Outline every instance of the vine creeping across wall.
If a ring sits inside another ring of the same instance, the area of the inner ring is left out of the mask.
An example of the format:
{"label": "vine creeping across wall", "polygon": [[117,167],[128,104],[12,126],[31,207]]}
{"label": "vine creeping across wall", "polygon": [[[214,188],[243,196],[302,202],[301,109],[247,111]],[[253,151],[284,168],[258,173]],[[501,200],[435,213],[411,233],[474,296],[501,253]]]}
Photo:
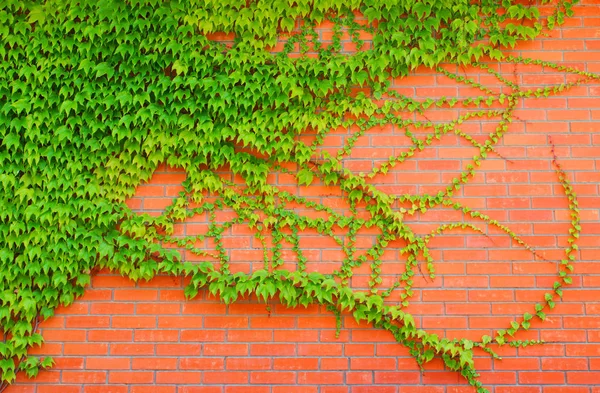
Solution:
{"label": "vine creeping across wall", "polygon": [[[413,279],[422,262],[432,278],[436,268],[427,243],[438,234],[458,228],[482,232],[477,222],[497,227],[538,258],[536,251],[507,227],[488,216],[454,201],[451,197],[467,183],[508,129],[518,103],[530,97],[547,97],[600,77],[568,67],[504,55],[500,48],[513,46],[518,40],[533,39],[573,13],[569,1],[525,5],[508,1],[307,1],[217,1],[50,1],[42,2],[1,1],[0,94],[0,180],[2,187],[0,218],[0,321],[3,333],[0,348],[3,388],[13,381],[19,369],[33,377],[53,361],[28,355],[28,349],[43,342],[36,326],[59,305],[68,305],[83,293],[94,270],[107,267],[135,280],[150,279],[160,273],[192,277],[185,294],[192,299],[202,287],[229,303],[250,293],[266,301],[277,296],[287,306],[321,303],[337,315],[344,311],[391,333],[422,365],[438,356],[449,369],[459,372],[480,392],[484,392],[473,363],[473,349],[480,348],[496,358],[493,345],[521,346],[536,343],[514,337],[553,307],[570,278],[580,230],[577,199],[555,155],[552,162],[569,203],[572,218],[569,241],[554,285],[532,309],[506,328],[478,341],[441,338],[418,327],[405,309],[412,294]],[[448,133],[456,133],[479,151],[463,172],[437,194],[391,195],[374,186],[378,176],[398,166]],[[123,202],[163,162],[186,169],[184,190],[160,216],[136,215]],[[367,173],[355,173],[343,165],[358,139],[369,129],[387,123],[404,130],[412,145]],[[482,92],[480,97],[416,101],[390,89],[390,78],[404,76],[422,64]],[[254,229],[264,249],[264,267],[249,274],[231,272],[222,236],[229,227],[242,224]],[[532,90],[507,80],[483,59],[534,64],[576,75],[569,83]],[[348,215],[277,188],[266,181],[272,170],[292,173],[300,186],[318,181],[341,189],[349,207]],[[332,275],[307,271],[298,233],[307,227],[333,239],[345,253],[345,259]],[[442,225],[427,236],[417,235],[406,219],[442,205],[465,213],[465,221]],[[381,256],[398,239],[407,262],[392,286],[382,289]],[[498,78],[505,86],[500,92],[446,70],[441,63],[468,64]],[[173,235],[174,224],[199,214],[207,214],[211,222],[206,234],[182,238]],[[461,108],[459,118],[442,124],[400,115],[407,113],[423,114],[431,106]],[[498,126],[481,142],[459,129],[464,121],[482,118],[498,118]],[[327,134],[338,127],[357,129],[337,155],[318,150]],[[355,236],[364,227],[378,229],[377,240],[365,255],[356,253]],[[354,269],[368,263],[371,271],[368,291],[355,290],[350,284]],[[295,270],[284,269],[281,254],[283,241],[292,245],[298,263]],[[200,262],[184,261],[164,243],[174,244],[206,259]],[[327,45],[319,40],[314,28],[323,22],[332,23],[333,38]],[[234,45],[227,46],[207,38],[216,31],[235,35]],[[342,35],[349,34],[359,50],[350,56],[341,52]],[[245,179],[241,188],[216,174],[224,168]],[[307,218],[290,206],[300,206],[321,212],[326,218]],[[216,213],[224,208],[235,211],[235,219],[217,223]],[[209,238],[215,240],[215,253],[196,247],[197,242]],[[299,137],[308,130],[317,136],[312,143],[304,144]],[[365,33],[373,36],[370,46],[360,40]],[[279,51],[273,51],[283,34],[287,35]],[[393,292],[400,297],[397,305],[389,301]],[[302,57],[289,56],[298,47]],[[274,245],[267,247],[267,234]]]}

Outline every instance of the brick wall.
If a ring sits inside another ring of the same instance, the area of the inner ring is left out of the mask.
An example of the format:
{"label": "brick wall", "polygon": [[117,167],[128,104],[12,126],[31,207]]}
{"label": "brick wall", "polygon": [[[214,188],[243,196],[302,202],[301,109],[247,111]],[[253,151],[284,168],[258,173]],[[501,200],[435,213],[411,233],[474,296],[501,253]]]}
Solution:
{"label": "brick wall", "polygon": [[[554,98],[522,100],[509,133],[498,143],[498,155],[491,155],[455,200],[482,211],[506,225],[533,245],[546,260],[535,258],[493,227],[485,228],[488,236],[456,231],[440,236],[430,243],[438,275],[433,281],[417,275],[414,300],[409,308],[420,326],[446,336],[476,339],[506,325],[541,299],[556,277],[557,265],[547,260],[560,259],[569,229],[567,201],[551,164],[551,144],[574,186],[581,208],[582,232],[572,285],[544,323],[533,322],[531,330],[518,338],[545,340],[547,344],[519,349],[504,347],[497,350],[504,359],[496,362],[478,352],[476,362],[486,386],[496,393],[600,393],[600,83],[582,85]],[[286,309],[274,301],[265,306],[252,297],[227,306],[203,292],[193,301],[184,301],[182,278],[158,277],[149,282],[136,283],[104,270],[95,276],[84,297],[41,325],[46,343],[34,353],[54,356],[57,366],[28,381],[23,375],[5,392],[70,393],[167,393],[418,392],[472,392],[457,373],[444,371],[440,361],[433,360],[422,374],[406,349],[396,343],[389,334],[343,316],[341,334],[336,338],[336,319],[321,307]],[[526,57],[562,62],[583,70],[600,72],[600,2],[589,0],[576,7],[576,17],[568,19],[564,27],[543,38],[519,46],[517,52]],[[431,192],[444,187],[469,162],[476,150],[451,133],[404,164],[375,180],[382,191],[393,193]],[[368,130],[344,164],[355,171],[365,170],[408,146],[403,131],[389,127]],[[160,166],[149,183],[139,187],[135,197],[128,202],[132,209],[158,214],[180,190],[185,174],[179,169]],[[429,70],[420,70],[407,79],[394,81],[399,92],[416,97],[465,97],[480,93]],[[232,260],[232,270],[249,271],[262,259],[262,249],[249,229],[239,226],[224,235],[224,241]],[[529,88],[573,80],[573,76],[532,65],[490,64],[509,79]],[[306,231],[300,243],[308,258],[307,269],[330,272],[340,264],[341,253],[337,245]],[[298,189],[288,174],[272,174],[272,183],[340,209],[344,205],[340,190],[316,184]],[[453,210],[435,209],[413,219],[411,225],[418,233],[427,233],[439,223],[464,219]],[[395,272],[402,268],[402,256],[393,248],[383,256],[383,285],[389,285]],[[494,89],[505,88],[496,78],[480,70],[448,68]],[[461,129],[477,139],[493,130],[498,119],[465,122]],[[207,229],[205,217],[198,217],[177,226],[179,235],[192,235]],[[323,148],[336,151],[351,134],[350,130],[334,130],[325,141]],[[456,117],[459,109],[433,109],[424,115],[432,121],[448,121]],[[352,283],[355,288],[368,286],[369,269],[358,269]],[[358,248],[371,247],[373,233],[359,233]],[[289,255],[289,268],[295,261]],[[329,30],[322,29],[324,40]]]}

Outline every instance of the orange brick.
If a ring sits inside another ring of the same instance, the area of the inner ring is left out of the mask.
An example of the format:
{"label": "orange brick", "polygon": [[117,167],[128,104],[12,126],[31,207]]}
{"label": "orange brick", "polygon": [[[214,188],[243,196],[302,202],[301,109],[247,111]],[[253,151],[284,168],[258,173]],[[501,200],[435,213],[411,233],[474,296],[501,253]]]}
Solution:
{"label": "orange brick", "polygon": [[96,369],[101,370],[108,370],[129,369],[131,364],[130,359],[124,358],[104,358],[100,357],[96,358],[92,357],[86,357],[86,368],[92,370]]}
{"label": "orange brick", "polygon": [[108,355],[108,345],[96,343],[92,344],[84,343],[76,343],[78,344],[70,343],[65,343],[63,348],[63,353],[66,355],[93,355],[91,356],[100,355]]}
{"label": "orange brick", "polygon": [[161,384],[197,384],[201,383],[202,374],[198,372],[163,372],[161,371],[156,373],[156,383]]}
{"label": "orange brick", "polygon": [[62,382],[65,383],[72,384],[76,383],[83,384],[93,384],[104,383],[106,380],[106,372],[92,371],[83,371],[80,370],[76,371],[62,371]]}
{"label": "orange brick", "polygon": [[132,369],[151,370],[173,370],[177,368],[177,358],[166,358],[150,357],[144,358],[140,357],[132,358]]}
{"label": "orange brick", "polygon": [[179,367],[184,370],[225,370],[224,362],[224,358],[217,358],[211,357],[209,358],[187,358],[181,359]]}
{"label": "orange brick", "polygon": [[128,391],[128,387],[126,386],[104,385],[97,386],[91,385],[87,386],[87,384],[84,388],[84,393],[127,393]]}
{"label": "orange brick", "polygon": [[250,372],[250,379],[251,383],[256,384],[294,384],[296,377],[296,373],[287,371],[279,371],[275,372]]}
{"label": "orange brick", "polygon": [[71,316],[66,319],[66,328],[97,328],[108,327],[110,319],[108,316]]}

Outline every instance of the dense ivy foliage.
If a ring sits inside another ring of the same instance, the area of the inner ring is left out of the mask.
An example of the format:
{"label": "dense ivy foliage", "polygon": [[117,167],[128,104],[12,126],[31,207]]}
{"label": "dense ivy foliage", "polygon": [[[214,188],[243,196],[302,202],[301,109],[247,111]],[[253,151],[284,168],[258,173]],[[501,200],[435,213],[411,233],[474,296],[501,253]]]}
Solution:
{"label": "dense ivy foliage", "polygon": [[[441,338],[416,327],[411,315],[402,311],[412,293],[413,276],[421,260],[435,274],[427,243],[435,235],[458,227],[479,231],[477,221],[497,226],[523,247],[536,252],[508,228],[481,213],[452,201],[451,196],[465,184],[507,130],[519,99],[554,95],[597,76],[541,62],[532,62],[581,76],[575,82],[533,91],[521,88],[478,61],[485,58],[514,62],[533,61],[503,56],[500,49],[534,37],[571,15],[571,1],[558,0],[547,17],[541,18],[538,6],[507,1],[379,0],[279,1],[204,0],[188,1],[49,0],[44,2],[0,0],[0,180],[0,321],[3,333],[0,364],[3,387],[12,382],[18,369],[32,376],[53,361],[26,355],[29,348],[43,341],[36,328],[59,305],[68,305],[83,293],[94,269],[107,267],[135,280],[150,279],[158,273],[191,276],[185,295],[192,298],[204,287],[228,303],[251,293],[266,301],[277,296],[284,305],[320,303],[337,313],[348,309],[355,317],[391,332],[398,342],[407,347],[420,365],[440,356],[448,368],[459,372],[479,391],[484,391],[473,365],[473,348],[479,347],[495,356],[490,344],[528,345],[512,338],[518,330],[528,329],[532,318],[544,319],[570,278],[579,229],[577,200],[562,168],[554,161],[572,211],[571,237],[554,286],[533,310],[493,336],[484,336],[479,342]],[[436,195],[390,195],[378,190],[371,180],[397,166],[447,133],[457,133],[480,151],[463,173]],[[390,90],[390,78],[404,76],[418,66],[437,67],[442,63],[469,64],[498,77],[511,91],[502,95],[461,76],[438,69],[458,81],[481,90],[483,96],[464,100],[448,99],[416,101]],[[353,173],[342,164],[360,135],[373,126],[391,123],[407,132],[414,145],[368,173]],[[123,202],[163,162],[186,169],[185,190],[160,217],[133,214]],[[269,250],[265,243],[264,267],[250,274],[230,273],[227,253],[221,242],[222,233],[236,223],[256,228],[259,241],[269,234],[275,245]],[[333,237],[348,256],[335,274],[307,273],[298,235],[303,228],[315,228],[321,235]],[[285,170],[295,175],[300,186],[318,181],[341,188],[350,207],[347,215],[284,191],[266,182],[268,173]],[[437,206],[451,207],[465,213],[467,221],[443,225],[428,236],[417,236],[404,219]],[[393,240],[405,242],[406,268],[392,287],[381,290],[381,255]],[[430,106],[471,108],[454,121],[441,124],[411,120],[398,115],[404,112],[421,113]],[[173,224],[204,213],[212,220],[208,233],[191,238],[173,237]],[[485,117],[499,118],[498,127],[482,144],[460,130],[462,121]],[[328,131],[341,127],[359,130],[336,156],[318,149]],[[380,234],[367,255],[355,255],[355,234],[363,227],[378,228]],[[354,268],[366,263],[371,267],[370,291],[356,291],[349,284]],[[298,260],[296,271],[282,270],[281,242],[292,244]],[[206,257],[206,262],[181,261],[178,253],[161,245],[167,241]],[[333,41],[321,44],[314,28],[325,21],[333,26]],[[323,212],[328,219],[309,219],[288,206],[301,206]],[[234,44],[230,47],[207,38],[217,32],[234,34]],[[359,50],[352,54],[342,53],[342,35],[347,31]],[[215,239],[216,255],[195,247],[196,241],[207,238]],[[245,180],[242,188],[216,174],[227,169]],[[231,208],[237,217],[228,222],[216,222],[216,211]],[[305,144],[298,137],[307,132],[317,135],[313,143]],[[394,291],[400,291],[401,303],[383,302]],[[360,39],[362,34],[373,35],[367,46]],[[284,35],[283,50],[272,49]],[[426,131],[422,136],[412,135],[410,128]],[[365,15],[368,23],[359,23],[355,15]],[[298,48],[302,56],[290,56]]]}

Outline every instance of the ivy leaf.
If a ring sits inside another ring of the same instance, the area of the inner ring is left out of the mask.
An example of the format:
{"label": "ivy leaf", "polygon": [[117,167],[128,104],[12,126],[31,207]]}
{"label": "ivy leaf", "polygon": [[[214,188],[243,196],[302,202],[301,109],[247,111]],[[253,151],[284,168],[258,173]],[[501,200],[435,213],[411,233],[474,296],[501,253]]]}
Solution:
{"label": "ivy leaf", "polygon": [[41,362],[40,364],[42,368],[46,369],[52,367],[55,363],[54,359],[51,357],[45,357]]}
{"label": "ivy leaf", "polygon": [[46,13],[44,10],[43,6],[38,5],[31,8],[30,7],[28,18],[28,22],[33,24],[34,23],[43,24],[46,19]]}
{"label": "ivy leaf", "polygon": [[101,62],[95,66],[93,70],[96,72],[96,78],[99,78],[105,75],[107,75],[109,79],[114,75],[114,70],[109,64],[105,62]]}
{"label": "ivy leaf", "polygon": [[301,169],[297,174],[298,184],[300,185],[304,185],[308,186],[312,183],[314,176],[313,172],[311,170],[307,169]]}
{"label": "ivy leaf", "polygon": [[16,109],[17,109],[17,113],[20,113],[24,111],[29,111],[30,105],[30,104],[29,100],[25,98],[22,98],[12,103],[11,106]]}
{"label": "ivy leaf", "polygon": [[281,29],[285,31],[291,31],[294,29],[295,25],[295,21],[293,18],[285,17],[281,19]]}

